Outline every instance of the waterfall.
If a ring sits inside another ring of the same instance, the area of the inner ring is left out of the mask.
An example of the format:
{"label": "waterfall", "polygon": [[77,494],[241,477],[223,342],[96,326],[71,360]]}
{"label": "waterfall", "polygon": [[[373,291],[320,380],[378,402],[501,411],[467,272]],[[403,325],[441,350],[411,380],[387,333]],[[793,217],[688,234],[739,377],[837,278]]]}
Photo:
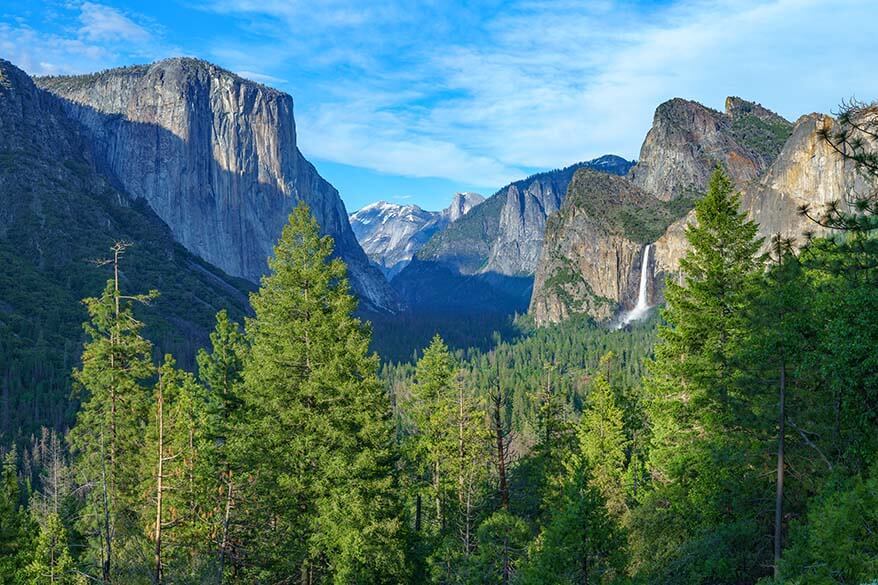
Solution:
{"label": "waterfall", "polygon": [[649,255],[651,248],[651,244],[647,244],[642,255],[642,262],[639,289],[637,302],[634,308],[624,314],[618,326],[620,328],[634,321],[644,318],[647,314],[650,308],[648,304],[648,284],[647,280],[649,263]]}

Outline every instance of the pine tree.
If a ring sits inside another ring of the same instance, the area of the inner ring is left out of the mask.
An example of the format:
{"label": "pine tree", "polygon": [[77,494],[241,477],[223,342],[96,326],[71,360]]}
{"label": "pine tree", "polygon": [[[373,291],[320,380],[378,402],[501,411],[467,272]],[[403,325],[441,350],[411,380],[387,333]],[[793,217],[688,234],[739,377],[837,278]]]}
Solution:
{"label": "pine tree", "polygon": [[454,424],[456,428],[457,450],[456,456],[452,461],[452,475],[456,477],[457,506],[454,517],[462,556],[467,560],[476,548],[476,532],[477,522],[486,504],[486,486],[489,480],[488,471],[484,463],[491,456],[490,449],[492,436],[484,422],[484,411],[479,401],[471,395],[466,387],[463,372],[458,370],[455,377],[456,403]]}
{"label": "pine tree", "polygon": [[[668,324],[659,328],[660,339],[646,385],[651,399],[648,408],[652,437],[649,466],[653,484],[649,500],[639,511],[641,526],[638,532],[645,540],[638,556],[649,566],[665,565],[669,557],[683,556],[681,545],[719,525],[731,526],[747,518],[746,508],[763,496],[751,493],[761,484],[746,477],[761,446],[744,430],[753,420],[752,405],[741,388],[742,368],[736,357],[748,333],[747,310],[752,286],[761,266],[756,226],[739,209],[739,199],[728,176],[719,168],[712,175],[707,193],[695,206],[696,223],[685,230],[690,249],[680,262],[683,284],[668,280],[666,289],[667,307],[662,314]],[[741,570],[753,569],[748,553],[740,550],[745,569],[736,566],[738,559],[716,566],[724,566],[723,573],[711,576],[717,582],[732,578]],[[719,555],[717,547],[705,546],[700,550]],[[663,502],[674,501],[674,508],[670,511]]]}
{"label": "pine tree", "polygon": [[505,509],[500,509],[482,522],[478,529],[478,549],[475,562],[479,583],[502,585],[510,585],[517,576],[530,534],[526,523]]}
{"label": "pine tree", "polygon": [[436,334],[417,363],[410,399],[405,403],[406,411],[411,419],[412,428],[411,435],[405,440],[405,451],[415,470],[415,518],[416,532],[424,527],[426,517],[431,519],[430,533],[443,535],[449,526],[446,509],[454,484],[454,478],[449,467],[456,450],[456,430],[454,422],[455,401],[454,380],[457,365],[441,337]]}
{"label": "pine tree", "polygon": [[[565,462],[575,450],[576,436],[575,426],[571,423],[571,417],[566,399],[558,389],[560,376],[558,369],[554,364],[545,364],[545,385],[534,394],[537,407],[537,414],[535,428],[536,442],[533,449],[532,458],[535,463],[540,484],[536,488],[540,498],[542,515],[546,516],[549,510],[553,509],[559,500],[565,475]],[[553,373],[556,379],[553,384]]]}
{"label": "pine tree", "polygon": [[589,471],[590,484],[596,488],[605,501],[609,512],[618,522],[627,512],[626,496],[623,480],[626,467],[626,451],[628,444],[623,425],[623,412],[616,404],[613,390],[602,373],[594,377],[586,408],[581,419],[579,431],[580,452]]}
{"label": "pine tree", "polygon": [[[807,309],[806,295],[808,288],[791,241],[782,239],[779,235],[773,238],[771,249],[771,265],[762,279],[752,302],[751,328],[753,332],[742,353],[754,379],[751,384],[751,400],[776,404],[777,431],[766,433],[772,436],[776,452],[775,467],[775,509],[773,527],[774,554],[773,561],[775,578],[779,577],[783,537],[785,487],[788,447],[786,438],[788,418],[799,418],[796,413],[789,415],[789,410],[794,398],[790,391],[796,386],[795,373],[804,369],[802,362],[803,343],[810,333],[808,323],[810,315]],[[770,428],[769,424],[755,425]]]}
{"label": "pine tree", "polygon": [[82,366],[74,372],[74,378],[83,392],[83,402],[70,438],[77,458],[77,469],[82,474],[81,483],[89,485],[83,529],[91,544],[85,558],[98,566],[103,583],[113,579],[118,552],[127,549],[126,540],[138,538],[142,533],[137,524],[140,495],[139,490],[144,478],[140,456],[148,409],[148,391],[144,384],[155,373],[151,358],[152,345],[140,335],[143,324],[133,316],[132,302],[148,303],[157,293],[129,296],[121,292],[119,260],[127,245],[119,242],[114,248],[114,278],[108,282],[101,296],[83,300],[90,316],[84,327],[88,338],[82,354]]}
{"label": "pine tree", "polygon": [[32,561],[27,568],[27,573],[33,585],[81,585],[87,581],[78,573],[69,550],[67,532],[57,512],[51,512],[44,521],[37,538]]}
{"label": "pine tree", "polygon": [[587,463],[580,459],[571,466],[563,486],[562,495],[548,522],[530,548],[521,581],[525,585],[539,585],[543,584],[574,585],[604,582],[608,577],[619,576],[625,568],[624,540],[614,520],[608,515],[606,503],[590,477]]}
{"label": "pine tree", "polygon": [[17,451],[14,447],[3,456],[0,490],[0,581],[14,585],[26,583],[25,577],[26,573],[25,568],[30,560],[31,546],[34,528],[23,504],[26,500],[26,493],[18,479],[18,460]]}
{"label": "pine tree", "polygon": [[250,298],[256,316],[246,322],[251,348],[244,366],[244,410],[236,464],[248,470],[250,479],[242,497],[253,533],[247,550],[253,578],[271,579],[299,574],[306,582],[363,583],[391,583],[404,581],[406,569],[404,524],[397,491],[395,434],[389,400],[377,376],[377,356],[369,355],[369,331],[353,314],[357,303],[350,293],[344,263],[332,257],[332,238],[319,236],[317,223],[302,203],[293,211],[269,262],[271,273],[263,278],[260,290]]}
{"label": "pine tree", "polygon": [[152,496],[144,512],[144,518],[154,545],[153,580],[157,583],[183,578],[203,580],[213,566],[215,559],[211,530],[214,524],[216,478],[202,462],[213,447],[212,439],[207,433],[207,405],[204,392],[190,373],[179,370],[172,356],[166,355],[160,368],[154,390],[153,411],[150,418],[150,427],[141,460],[149,462],[149,490]]}
{"label": "pine tree", "polygon": [[233,561],[238,555],[236,550],[238,541],[233,533],[232,515],[238,493],[236,485],[241,471],[232,468],[230,451],[234,442],[242,400],[242,373],[247,351],[246,340],[238,324],[229,319],[226,310],[217,313],[216,327],[210,336],[211,350],[202,349],[197,356],[199,380],[209,392],[206,434],[214,446],[207,452],[208,458],[205,462],[209,466],[216,498],[212,538],[217,544],[217,583],[222,581],[230,556]]}

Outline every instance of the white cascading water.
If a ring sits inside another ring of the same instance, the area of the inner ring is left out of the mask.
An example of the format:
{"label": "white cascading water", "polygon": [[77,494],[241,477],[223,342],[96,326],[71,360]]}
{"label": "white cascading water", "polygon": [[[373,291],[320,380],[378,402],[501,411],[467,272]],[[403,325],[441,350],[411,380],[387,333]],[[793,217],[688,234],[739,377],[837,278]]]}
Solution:
{"label": "white cascading water", "polygon": [[644,249],[642,258],[642,262],[638,298],[635,307],[623,315],[618,327],[620,328],[634,321],[640,320],[646,316],[650,308],[648,301],[648,285],[647,280],[649,264],[649,255],[651,248],[651,244],[648,244]]}

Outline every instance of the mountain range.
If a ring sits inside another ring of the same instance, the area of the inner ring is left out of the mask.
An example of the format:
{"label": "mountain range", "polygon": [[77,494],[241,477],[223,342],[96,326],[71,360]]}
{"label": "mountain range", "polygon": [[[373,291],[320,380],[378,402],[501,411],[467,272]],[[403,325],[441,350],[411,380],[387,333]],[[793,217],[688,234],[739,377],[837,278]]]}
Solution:
{"label": "mountain range", "polygon": [[539,258],[547,218],[561,207],[573,175],[581,168],[589,168],[603,173],[626,174],[634,163],[613,155],[607,155],[591,161],[578,163],[565,168],[537,174],[505,186],[463,217],[434,234],[417,252],[412,260],[391,282],[403,302],[414,311],[435,313],[452,312],[524,312],[529,304],[534,273]]}
{"label": "mountain range", "polygon": [[861,185],[854,169],[844,166],[819,134],[836,123],[829,115],[809,114],[792,123],[754,102],[730,96],[722,113],[681,98],[659,104],[636,163],[611,155],[512,182],[486,199],[475,193],[458,193],[447,209],[436,212],[381,201],[349,215],[338,193],[298,150],[292,97],[197,59],[178,58],[87,75],[33,78],[6,61],[0,60],[0,259],[6,268],[0,275],[0,399],[4,404],[0,434],[66,420],[76,407],[69,399],[69,375],[82,340],[83,297],[98,294],[110,273],[102,263],[114,241],[130,243],[122,263],[121,284],[131,293],[159,289],[161,297],[142,311],[148,332],[162,350],[174,353],[189,365],[221,308],[241,319],[249,310],[248,296],[267,269],[266,261],[292,207],[304,200],[346,264],[363,313],[381,319],[383,331],[395,332],[394,318],[410,323],[430,315],[444,321],[451,315],[487,324],[487,316],[529,312],[538,325],[554,323],[578,314],[608,321],[636,304],[642,274],[649,305],[662,302],[664,278],[675,273],[686,248],[685,227],[694,220],[691,210],[714,166],[723,164],[742,193],[742,208],[760,224],[761,234],[799,237],[818,228],[797,212],[801,205],[843,200]]}
{"label": "mountain range", "polygon": [[369,205],[351,214],[349,220],[354,233],[369,258],[382,270],[386,277],[390,279],[402,270],[411,260],[413,256],[432,236],[463,216],[485,200],[479,193],[461,192],[454,195],[450,205],[441,211],[435,212],[425,210],[416,205],[403,205],[380,201]]}

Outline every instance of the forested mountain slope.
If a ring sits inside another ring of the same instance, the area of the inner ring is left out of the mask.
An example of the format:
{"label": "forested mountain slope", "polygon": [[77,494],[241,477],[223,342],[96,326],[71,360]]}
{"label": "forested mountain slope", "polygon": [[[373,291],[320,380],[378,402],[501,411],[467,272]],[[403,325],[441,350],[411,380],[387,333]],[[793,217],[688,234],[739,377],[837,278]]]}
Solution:
{"label": "forested mountain slope", "polygon": [[36,87],[27,75],[9,62],[0,60],[0,265],[0,434],[4,442],[28,436],[44,425],[62,428],[71,423],[79,401],[71,395],[70,372],[78,361],[81,350],[85,309],[80,299],[100,293],[113,268],[96,262],[113,256],[110,247],[119,240],[131,244],[123,256],[120,275],[127,291],[161,290],[161,296],[142,309],[149,334],[164,351],[174,351],[184,363],[193,364],[195,349],[205,342],[217,311],[224,308],[238,318],[247,311],[250,282],[229,276],[186,250],[176,241],[169,227],[141,200],[135,200],[99,171],[99,162],[58,98]]}
{"label": "forested mountain slope", "polygon": [[298,149],[292,96],[245,79],[205,61],[189,58],[173,58],[150,64],[110,70],[88,75],[38,78],[37,85],[60,97],[66,113],[83,126],[97,161],[133,199],[142,198],[169,227],[177,240],[193,253],[230,274],[257,282],[267,270],[266,261],[288,216],[299,200],[306,201],[319,219],[322,230],[336,239],[336,253],[348,263],[353,285],[365,304],[376,310],[397,311],[396,297],[379,271],[370,264],[351,231],[345,207],[336,189],[321,177]]}

